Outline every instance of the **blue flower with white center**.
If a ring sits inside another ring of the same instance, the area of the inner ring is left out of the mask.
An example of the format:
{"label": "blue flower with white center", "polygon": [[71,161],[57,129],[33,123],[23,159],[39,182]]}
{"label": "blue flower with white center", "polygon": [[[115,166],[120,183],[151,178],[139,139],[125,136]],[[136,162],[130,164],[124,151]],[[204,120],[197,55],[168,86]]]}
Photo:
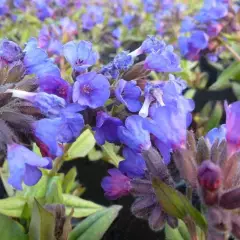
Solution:
{"label": "blue flower with white center", "polygon": [[63,53],[65,57],[75,71],[80,72],[85,70],[93,65],[97,62],[98,58],[98,54],[97,52],[93,50],[91,42],[82,40],[78,44],[73,41],[66,43],[63,47]]}
{"label": "blue flower with white center", "polygon": [[83,107],[89,107],[94,109],[103,106],[110,96],[110,85],[106,77],[101,74],[97,74],[96,72],[90,72],[78,76],[75,83],[74,82],[73,91],[73,102],[79,104]]}

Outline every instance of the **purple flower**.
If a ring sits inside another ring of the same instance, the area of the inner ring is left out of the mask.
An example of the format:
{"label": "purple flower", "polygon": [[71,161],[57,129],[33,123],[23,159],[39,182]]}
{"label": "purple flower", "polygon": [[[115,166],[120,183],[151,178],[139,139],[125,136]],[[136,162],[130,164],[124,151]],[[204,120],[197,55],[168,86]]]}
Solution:
{"label": "purple flower", "polygon": [[119,170],[123,173],[124,173],[129,177],[131,178],[140,177],[140,178],[144,176],[145,174],[146,166],[145,161],[142,156],[141,154],[135,152],[129,148],[127,147],[125,147],[123,151],[124,160],[119,163]]}
{"label": "purple flower", "polygon": [[61,110],[66,106],[66,104],[65,100],[57,96],[52,94],[48,94],[44,92],[34,93],[27,92],[19,90],[8,90],[8,92],[11,92],[13,97],[16,97],[27,100],[33,103],[34,106],[40,109],[41,112],[46,116],[50,117],[57,116],[59,115]]}
{"label": "purple flower", "polygon": [[33,38],[31,38],[26,45],[25,50],[24,48],[25,55],[23,60],[25,65],[27,69],[27,73],[30,74],[35,74],[39,77],[47,76],[47,75],[60,77],[60,71],[58,67],[49,59],[45,51],[37,47],[37,40]]}
{"label": "purple flower", "polygon": [[180,60],[178,56],[173,52],[173,47],[169,45],[164,50],[150,53],[145,60],[145,65],[144,63],[145,68],[159,72],[177,72],[181,70],[180,64]]}
{"label": "purple flower", "polygon": [[96,63],[98,56],[97,52],[93,51],[91,42],[85,41],[80,41],[78,44],[73,41],[66,43],[63,47],[63,53],[65,57],[75,71],[81,71],[80,72],[86,69]]}
{"label": "purple flower", "polygon": [[190,125],[192,119],[190,113],[194,108],[194,102],[189,99],[185,99],[179,92],[178,94],[179,89],[175,86],[173,82],[170,82],[170,84],[167,84],[164,90],[169,94],[163,94],[163,100],[165,104],[164,106],[159,105],[158,103],[154,103],[150,108],[150,114],[151,119],[145,119],[143,126],[143,128],[153,134],[157,138],[153,141],[160,151],[164,159],[164,163],[169,163],[170,159],[170,152],[174,149],[184,147],[186,142],[187,127]]}
{"label": "purple flower", "polygon": [[115,200],[123,196],[125,196],[129,194],[131,187],[130,183],[130,179],[126,176],[122,174],[117,168],[108,170],[108,174],[109,172],[110,176],[106,177],[102,180],[101,185],[105,192],[105,196],[109,199],[111,200]]}
{"label": "purple flower", "polygon": [[83,29],[87,30],[91,30],[94,26],[98,24],[103,23],[104,19],[104,15],[103,10],[100,6],[93,6],[89,5],[86,10],[86,14],[85,12],[82,16],[82,21]]}
{"label": "purple flower", "polygon": [[63,151],[59,144],[65,143],[69,143],[74,142],[81,132],[84,126],[84,121],[82,115],[74,112],[75,111],[62,111],[61,117],[50,119],[43,119],[39,120],[34,123],[34,134],[38,140],[46,145],[50,156],[57,157],[62,155]]}
{"label": "purple flower", "polygon": [[113,59],[113,64],[116,68],[117,69],[121,71],[121,70],[124,71],[128,70],[133,64],[134,63],[133,58],[132,56],[127,53],[129,52],[123,51],[121,52],[115,56],[114,61]]}
{"label": "purple flower", "polygon": [[41,171],[37,168],[45,168],[50,166],[49,161],[52,161],[47,158],[42,158],[36,154],[25,147],[18,144],[13,143],[13,144],[8,145],[8,152],[7,156],[10,175],[8,181],[13,187],[19,190],[22,190],[22,183],[23,181],[26,185],[31,186],[35,185],[40,179],[42,175]]}
{"label": "purple flower", "polygon": [[110,62],[110,63],[102,67],[101,71],[100,72],[109,79],[117,79],[120,73],[118,69],[116,68],[112,62]]}
{"label": "purple flower", "polygon": [[157,39],[157,37],[153,36],[148,36],[143,42],[141,46],[141,50],[145,53],[149,53],[154,52],[161,51],[165,49],[166,45],[164,41]]}
{"label": "purple flower", "polygon": [[110,95],[110,85],[106,77],[105,78],[102,74],[98,74],[95,72],[91,72],[77,76],[77,80],[74,84],[73,89],[73,102],[77,103],[84,107],[96,108],[99,107],[103,106],[105,102],[106,102]]}
{"label": "purple flower", "polygon": [[57,138],[58,138],[59,131],[61,128],[61,118],[48,119],[46,118],[35,122],[33,127],[34,129],[34,134],[37,139],[46,146],[49,157],[50,155],[53,159],[55,158],[62,155],[63,154],[63,150],[60,146]]}
{"label": "purple flower", "polygon": [[6,39],[4,39],[0,41],[0,61],[2,61],[7,64],[18,60],[23,56],[21,48],[15,43]]}
{"label": "purple flower", "polygon": [[25,0],[14,0],[13,3],[15,7],[20,9],[25,10]]}
{"label": "purple flower", "polygon": [[214,128],[208,132],[206,136],[204,137],[207,139],[208,139],[211,145],[218,139],[220,142],[225,139],[226,139],[226,126],[227,125],[223,124],[218,128]]}
{"label": "purple flower", "polygon": [[48,51],[50,54],[54,54],[59,55],[62,53],[62,46],[63,48],[61,41],[59,40],[61,36],[61,31],[59,27],[53,24],[49,25],[51,26],[45,26],[41,29],[39,34],[38,41],[39,47],[44,49]]}
{"label": "purple flower", "polygon": [[118,82],[118,83],[115,90],[115,95],[118,101],[119,101],[127,107],[129,111],[134,112],[136,112],[140,110],[142,105],[139,99],[141,95],[141,89],[136,85],[136,81],[130,81],[128,82],[122,79],[121,78]]}
{"label": "purple flower", "polygon": [[211,23],[207,25],[207,31],[206,29],[208,36],[213,37],[214,37],[218,36],[221,31],[223,27],[222,24],[221,24],[217,22],[211,22]]}
{"label": "purple flower", "polygon": [[143,118],[137,115],[132,115],[127,118],[125,122],[125,127],[121,125],[118,129],[118,134],[120,141],[128,147],[137,152],[140,153],[144,151],[149,149],[151,146],[150,136],[149,132],[143,129]]}
{"label": "purple flower", "polygon": [[144,90],[145,99],[142,107],[139,113],[139,115],[143,117],[147,117],[149,113],[149,108],[151,104],[151,103],[155,102],[160,106],[171,105],[176,106],[178,101],[178,99],[182,92],[186,87],[186,82],[178,78],[176,80],[174,76],[170,74],[169,77],[169,81],[163,82],[159,84],[157,84],[147,83]]}
{"label": "purple flower", "polygon": [[195,20],[190,17],[185,17],[181,24],[181,28],[180,31],[186,33],[184,32],[189,32],[193,31],[196,26],[194,22],[194,21]]}
{"label": "purple flower", "polygon": [[228,106],[227,107],[227,103],[225,107],[226,115],[226,138],[230,149],[228,150],[231,152],[235,152],[233,151],[239,150],[240,144],[240,134],[239,136],[240,128],[239,122],[240,116],[240,101],[238,101],[233,103]]}
{"label": "purple flower", "polygon": [[129,13],[126,13],[123,17],[122,21],[123,25],[127,27],[130,30],[139,25],[141,20],[137,15]]}
{"label": "purple flower", "polygon": [[227,5],[215,0],[210,0],[212,1],[207,0],[207,1],[205,0],[203,8],[200,11],[197,15],[196,18],[199,22],[204,23],[206,23],[212,21],[218,20],[224,17],[228,14],[228,7]]}
{"label": "purple flower", "polygon": [[68,37],[72,37],[72,35],[76,35],[77,33],[77,24],[69,19],[68,17],[65,17],[61,19],[60,22],[60,26],[61,24],[63,34],[66,34],[70,36]]}
{"label": "purple flower", "polygon": [[98,144],[102,145],[107,141],[111,143],[119,143],[119,138],[117,132],[118,127],[123,125],[122,121],[120,119],[113,117],[110,116],[106,113],[101,111],[97,113],[96,122],[95,134],[95,138]]}
{"label": "purple flower", "polygon": [[71,85],[66,81],[63,79],[59,77],[53,76],[46,76],[38,79],[39,89],[41,91],[45,92],[49,94],[53,94],[58,96],[58,97],[62,98],[67,102],[69,103],[71,101],[72,89]]}
{"label": "purple flower", "polygon": [[190,37],[185,37],[183,36],[179,37],[178,42],[181,54],[186,58],[194,61],[199,59],[200,55],[200,51],[206,49],[208,46],[208,42],[209,38],[208,36],[205,32],[201,31],[194,31]]}
{"label": "purple flower", "polygon": [[49,6],[48,2],[45,0],[34,0],[33,3],[34,1],[37,11],[37,15],[40,20],[43,21],[46,19],[44,18],[52,17],[53,13],[53,11]]}
{"label": "purple flower", "polygon": [[155,11],[156,7],[156,1],[154,0],[142,0],[144,8],[144,10],[148,13],[153,13]]}

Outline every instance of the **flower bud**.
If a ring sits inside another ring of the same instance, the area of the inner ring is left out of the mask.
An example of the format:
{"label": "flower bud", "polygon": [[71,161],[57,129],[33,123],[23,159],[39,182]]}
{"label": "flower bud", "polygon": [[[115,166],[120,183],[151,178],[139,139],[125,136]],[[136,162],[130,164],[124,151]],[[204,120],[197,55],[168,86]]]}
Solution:
{"label": "flower bud", "polygon": [[208,160],[205,160],[200,166],[198,170],[198,181],[202,189],[203,199],[206,205],[213,205],[217,203],[219,198],[219,191],[218,191],[222,184],[222,173],[220,167],[217,165]]}
{"label": "flower bud", "polygon": [[240,196],[240,187],[236,188],[227,192],[226,192],[221,196],[219,204],[220,206],[226,209],[232,210],[240,207],[240,200],[239,202]]}
{"label": "flower bud", "polygon": [[72,229],[71,224],[71,219],[73,211],[70,214],[70,216],[66,216],[65,213],[65,209],[64,205],[58,204],[48,204],[50,205],[45,205],[45,209],[53,214],[53,215],[55,219],[55,234],[54,232],[55,238],[57,240],[67,240],[69,234]]}

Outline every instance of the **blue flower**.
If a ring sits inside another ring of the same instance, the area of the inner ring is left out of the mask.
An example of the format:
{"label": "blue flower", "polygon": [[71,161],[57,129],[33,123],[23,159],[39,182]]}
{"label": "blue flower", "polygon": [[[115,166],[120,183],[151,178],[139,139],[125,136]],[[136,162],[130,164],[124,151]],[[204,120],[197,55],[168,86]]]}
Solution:
{"label": "blue flower", "polygon": [[61,110],[66,106],[66,101],[63,99],[53,94],[48,94],[44,92],[34,93],[27,92],[19,90],[8,90],[8,92],[11,92],[13,97],[16,97],[24,99],[29,101],[32,102],[35,107],[39,108],[42,113],[43,114],[48,117],[54,117],[59,115]]}
{"label": "blue flower", "polygon": [[165,42],[160,40],[155,36],[148,36],[143,42],[141,46],[141,50],[145,53],[148,53],[160,51],[164,50],[166,46]]}
{"label": "blue flower", "polygon": [[141,89],[136,85],[136,81],[130,81],[128,82],[122,79],[121,78],[118,82],[117,87],[116,85],[115,93],[117,100],[124,104],[128,109],[128,110],[132,112],[136,112],[140,110],[142,104],[141,103],[139,100],[139,99],[141,95]]}
{"label": "blue flower", "polygon": [[194,22],[194,21],[195,20],[190,17],[185,17],[181,24],[181,28],[180,31],[183,32],[189,32],[193,31],[196,26]]}
{"label": "blue flower", "polygon": [[228,5],[220,2],[215,0],[205,0],[203,8],[202,8],[196,16],[195,18],[200,22],[202,23],[206,23],[212,21],[218,20],[224,17],[228,14]]}
{"label": "blue flower", "polygon": [[47,118],[36,121],[33,126],[35,135],[38,140],[46,145],[50,156],[57,157],[62,155],[63,151],[59,144],[65,143],[69,143],[74,142],[81,132],[84,126],[84,121],[82,115],[71,110],[62,111],[61,116],[56,118],[51,119],[47,119]]}
{"label": "blue flower", "polygon": [[107,141],[111,143],[119,143],[119,138],[117,132],[118,127],[123,125],[122,121],[120,119],[113,117],[110,116],[106,113],[101,111],[97,113],[96,122],[96,128],[94,128],[95,132],[95,138],[98,144],[102,145]]}
{"label": "blue flower", "polygon": [[63,149],[61,148],[59,143],[57,139],[59,132],[61,128],[61,122],[62,124],[61,118],[56,118],[50,119],[44,118],[46,119],[42,119],[35,122],[33,128],[35,137],[47,147],[47,151],[49,156],[52,156],[53,159],[62,155],[63,153]]}
{"label": "blue flower", "polygon": [[6,39],[4,39],[0,41],[0,61],[4,61],[6,64],[11,63],[18,60],[23,56],[21,48],[15,43]]}
{"label": "blue flower", "polygon": [[102,67],[101,71],[100,72],[109,79],[117,79],[120,73],[118,69],[117,69],[113,63],[114,62],[110,62],[110,63]]}
{"label": "blue flower", "polygon": [[71,85],[66,81],[63,79],[59,77],[53,76],[44,76],[46,77],[42,77],[37,80],[39,85],[39,90],[46,93],[51,94],[57,95],[58,97],[62,98],[67,102],[69,103],[71,101],[72,89]]}
{"label": "blue flower", "polygon": [[143,129],[143,118],[137,115],[132,115],[127,118],[125,122],[125,127],[121,125],[118,129],[118,135],[121,142],[133,150],[139,153],[149,149],[151,146],[150,135],[148,131]]}
{"label": "blue flower", "polygon": [[129,69],[133,64],[134,63],[133,58],[132,56],[127,53],[129,52],[123,51],[121,52],[115,56],[114,60],[113,61],[114,66],[119,70],[121,71],[125,71]]}
{"label": "blue flower", "polygon": [[94,26],[98,24],[103,23],[104,19],[104,15],[103,10],[100,6],[93,6],[89,5],[86,10],[86,14],[85,12],[82,16],[82,23],[83,29],[87,30],[91,30]]}
{"label": "blue flower", "polygon": [[45,0],[34,0],[33,3],[34,1],[37,11],[37,15],[40,20],[43,21],[47,18],[52,16],[53,15],[53,11],[49,6],[48,2]]}
{"label": "blue flower", "polygon": [[92,49],[92,45],[90,42],[86,41],[81,41],[78,43],[74,43],[76,42],[72,41],[67,43],[63,46],[63,53],[65,57],[75,71],[81,71],[80,72],[95,64],[98,58],[98,54]]}
{"label": "blue flower", "polygon": [[73,90],[73,102],[77,103],[84,107],[96,108],[99,107],[103,106],[104,104],[108,99],[110,95],[110,85],[106,77],[101,74],[97,74],[96,72],[88,72],[90,73],[83,74],[78,76],[76,82],[74,83]]}
{"label": "blue flower", "polygon": [[173,149],[184,147],[186,142],[187,127],[190,125],[192,118],[190,113],[194,108],[194,103],[191,99],[186,99],[182,96],[179,96],[176,100],[171,103],[164,106],[160,106],[156,103],[151,106],[150,111],[150,115],[151,119],[145,119],[142,127],[148,131],[156,137],[155,143],[164,158],[165,163],[169,163],[170,157],[169,153]]}
{"label": "blue flower", "polygon": [[131,178],[140,177],[140,178],[144,176],[145,174],[146,166],[145,161],[140,153],[137,153],[127,147],[125,147],[123,151],[124,160],[119,163],[119,170],[123,173],[124,173],[129,177]]}
{"label": "blue flower", "polygon": [[130,179],[119,171],[119,170],[115,168],[113,169],[108,170],[108,173],[111,175],[102,179],[101,185],[105,192],[105,196],[109,199],[111,200],[115,200],[123,196],[125,196],[129,194],[131,188]]}
{"label": "blue flower", "polygon": [[178,42],[181,54],[186,58],[190,60],[198,60],[200,56],[200,52],[208,47],[208,42],[209,38],[207,34],[205,32],[199,30],[192,32],[192,33],[190,37],[185,37],[183,36],[179,37]]}
{"label": "blue flower", "polygon": [[147,117],[149,113],[149,109],[151,105],[154,101],[157,105],[161,106],[170,105],[177,106],[178,99],[182,92],[186,87],[186,82],[178,78],[176,80],[174,76],[170,74],[169,77],[169,81],[167,81],[157,84],[147,83],[144,90],[145,99],[142,107],[139,113],[139,115],[143,117]]}
{"label": "blue flower", "polygon": [[36,154],[25,147],[14,143],[9,145],[8,146],[8,152],[7,157],[10,175],[8,181],[13,187],[19,190],[22,190],[22,183],[23,181],[26,185],[31,186],[35,185],[40,179],[42,175],[41,171],[37,168],[44,168],[48,167],[51,160],[47,158],[42,158]]}
{"label": "blue flower", "polygon": [[144,10],[148,13],[153,13],[155,11],[156,7],[156,1],[154,0],[142,0],[144,8]]}
{"label": "blue flower", "polygon": [[76,22],[71,21],[68,17],[65,17],[60,20],[60,24],[62,29],[63,34],[66,34],[70,36],[68,37],[72,37],[72,35],[76,35],[78,31],[77,30],[77,26]]}
{"label": "blue flower", "polygon": [[207,139],[208,139],[211,145],[218,139],[221,143],[221,141],[226,139],[226,126],[227,125],[223,124],[218,128],[214,128],[209,131],[205,137]]}
{"label": "blue flower", "polygon": [[179,72],[181,69],[180,64],[180,60],[178,56],[173,52],[173,47],[169,45],[164,50],[150,53],[145,60],[144,67],[147,69],[153,70],[159,72]]}
{"label": "blue flower", "polygon": [[126,13],[123,17],[122,21],[123,25],[127,27],[130,30],[136,26],[139,25],[140,21],[140,20],[139,16],[135,15],[136,14]]}
{"label": "blue flower", "polygon": [[39,77],[48,76],[46,75],[61,77],[59,68],[49,59],[45,51],[37,47],[37,40],[33,38],[31,38],[26,45],[25,50],[24,48],[25,55],[23,60],[24,64],[27,69],[27,74],[35,74]]}

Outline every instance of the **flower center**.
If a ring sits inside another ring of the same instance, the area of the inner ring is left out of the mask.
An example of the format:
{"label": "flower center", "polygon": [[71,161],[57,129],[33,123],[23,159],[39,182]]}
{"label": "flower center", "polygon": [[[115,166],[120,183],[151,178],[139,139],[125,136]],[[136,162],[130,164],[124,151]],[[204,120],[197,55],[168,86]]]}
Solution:
{"label": "flower center", "polygon": [[83,93],[88,94],[92,91],[91,85],[90,87],[89,85],[85,84],[84,86],[83,84],[82,91]]}

